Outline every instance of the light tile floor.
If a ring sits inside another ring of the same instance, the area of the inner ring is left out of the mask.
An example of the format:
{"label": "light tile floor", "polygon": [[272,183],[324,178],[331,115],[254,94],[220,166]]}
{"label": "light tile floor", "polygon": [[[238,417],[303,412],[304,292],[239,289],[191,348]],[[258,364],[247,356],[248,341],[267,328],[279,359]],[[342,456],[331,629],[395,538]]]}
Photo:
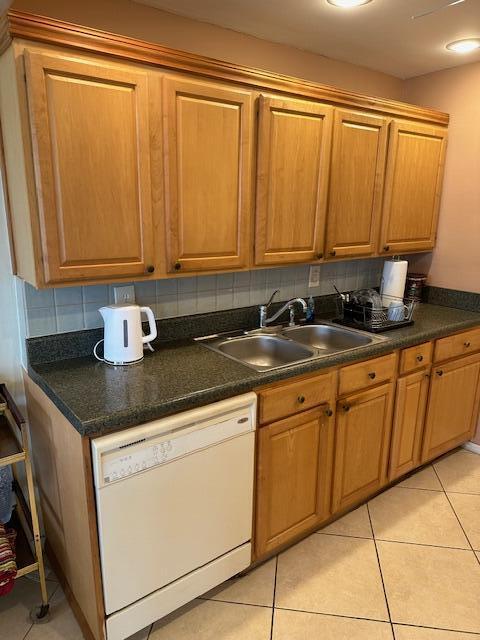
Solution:
{"label": "light tile floor", "polygon": [[[458,450],[413,475],[336,522],[318,532],[241,578],[229,581],[159,622],[133,636],[134,640],[480,640],[480,457],[464,450]],[[0,640],[81,640],[81,634],[61,589],[54,580],[49,582],[52,606],[51,620],[45,624],[32,626],[28,619],[29,610],[38,600],[38,585],[23,577],[10,596],[0,599]]]}

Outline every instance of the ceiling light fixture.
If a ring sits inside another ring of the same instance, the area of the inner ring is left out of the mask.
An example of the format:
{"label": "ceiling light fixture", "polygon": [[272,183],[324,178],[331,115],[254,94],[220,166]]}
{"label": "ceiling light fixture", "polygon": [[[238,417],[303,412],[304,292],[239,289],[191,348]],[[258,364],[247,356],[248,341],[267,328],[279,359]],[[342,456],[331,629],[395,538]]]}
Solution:
{"label": "ceiling light fixture", "polygon": [[468,53],[480,48],[480,38],[468,38],[455,41],[447,44],[446,48],[457,53]]}
{"label": "ceiling light fixture", "polygon": [[327,0],[328,3],[336,7],[345,8],[351,8],[367,4],[373,0]]}

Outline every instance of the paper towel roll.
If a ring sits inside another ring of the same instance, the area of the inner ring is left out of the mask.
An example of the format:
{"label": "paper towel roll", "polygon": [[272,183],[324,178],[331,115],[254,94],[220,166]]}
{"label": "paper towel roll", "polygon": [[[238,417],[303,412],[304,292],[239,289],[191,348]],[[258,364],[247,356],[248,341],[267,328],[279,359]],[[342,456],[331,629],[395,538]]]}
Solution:
{"label": "paper towel roll", "polygon": [[393,298],[403,300],[408,266],[408,262],[405,260],[389,260],[384,262],[381,291],[383,306],[388,307]]}

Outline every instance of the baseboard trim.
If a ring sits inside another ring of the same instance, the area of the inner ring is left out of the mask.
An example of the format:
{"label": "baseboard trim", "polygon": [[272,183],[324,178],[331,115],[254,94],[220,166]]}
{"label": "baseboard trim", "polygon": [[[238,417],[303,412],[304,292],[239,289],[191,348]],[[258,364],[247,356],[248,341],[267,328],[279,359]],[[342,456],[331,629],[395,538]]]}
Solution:
{"label": "baseboard trim", "polygon": [[478,444],[471,442],[467,442],[461,446],[467,450],[477,454],[480,455],[480,444]]}

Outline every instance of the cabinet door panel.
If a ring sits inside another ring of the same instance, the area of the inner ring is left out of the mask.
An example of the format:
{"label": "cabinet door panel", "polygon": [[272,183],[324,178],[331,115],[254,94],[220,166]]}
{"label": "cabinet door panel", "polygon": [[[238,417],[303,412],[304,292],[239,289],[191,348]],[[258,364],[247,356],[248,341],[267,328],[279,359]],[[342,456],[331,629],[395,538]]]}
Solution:
{"label": "cabinet door panel", "polygon": [[247,241],[251,203],[251,168],[253,107],[251,93],[207,83],[193,82],[176,78],[165,78],[164,84],[166,163],[167,245],[170,267],[186,271],[246,267],[248,256]]}
{"label": "cabinet door panel", "polygon": [[329,516],[333,445],[333,432],[334,418],[326,415],[327,405],[311,411],[305,412],[258,429],[256,524],[256,535],[255,548],[257,557],[262,556],[313,527]]}
{"label": "cabinet door panel", "polygon": [[480,402],[480,353],[476,355],[462,358],[444,365],[439,365],[432,370],[432,377],[425,429],[425,436],[421,461],[425,462],[438,456],[471,438],[476,426]]}
{"label": "cabinet door panel", "polygon": [[138,276],[146,273],[147,263],[153,263],[153,235],[151,205],[147,81],[147,74],[110,65],[104,66],[26,51],[25,55],[28,92],[46,283],[120,276]]}
{"label": "cabinet door panel", "polygon": [[438,214],[441,194],[447,131],[443,128],[404,122],[394,121],[391,127],[386,179],[380,252],[395,253],[402,251],[432,249],[435,244]]}
{"label": "cabinet door panel", "polygon": [[389,480],[393,480],[405,474],[420,465],[421,452],[423,431],[429,384],[429,374],[424,370],[399,379],[397,384],[396,399],[393,424]]}
{"label": "cabinet door panel", "polygon": [[335,512],[362,500],[379,490],[386,483],[388,458],[391,431],[393,384],[387,384],[365,392],[350,396],[340,402],[337,411],[337,425],[333,499],[333,511]]}
{"label": "cabinet door panel", "polygon": [[336,110],[334,123],[333,142],[327,225],[326,257],[359,256],[373,254],[376,250],[381,211],[387,143],[388,119],[350,111]]}
{"label": "cabinet door panel", "polygon": [[261,96],[260,101],[257,179],[256,231],[255,258],[257,264],[267,264],[301,262],[317,259],[319,253],[323,251],[326,201],[333,108],[329,106],[308,102]]}

